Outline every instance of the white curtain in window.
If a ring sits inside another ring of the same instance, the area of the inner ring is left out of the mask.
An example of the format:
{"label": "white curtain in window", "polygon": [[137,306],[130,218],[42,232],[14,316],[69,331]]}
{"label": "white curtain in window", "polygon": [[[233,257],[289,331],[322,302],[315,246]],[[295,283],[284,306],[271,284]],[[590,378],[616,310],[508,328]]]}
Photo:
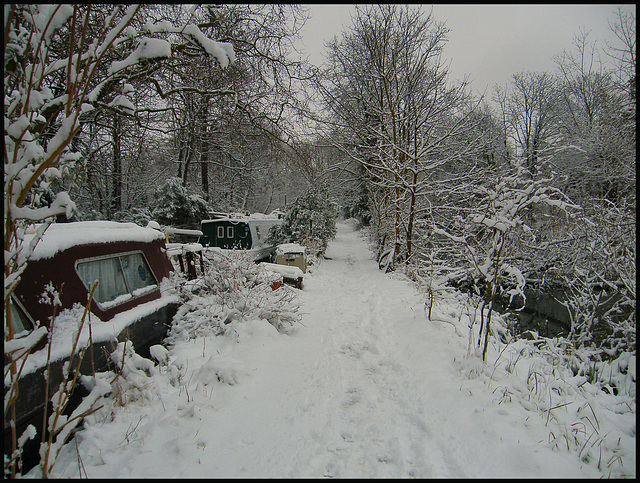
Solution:
{"label": "white curtain in window", "polygon": [[84,262],[77,264],[77,272],[87,287],[93,286],[96,280],[99,282],[97,289],[94,293],[94,299],[99,303],[111,301],[121,295],[127,294],[128,292],[118,257]]}
{"label": "white curtain in window", "polygon": [[156,281],[146,262],[146,261],[141,253],[133,253],[121,257],[122,265],[129,289],[132,293],[141,288],[149,286],[156,285]]}

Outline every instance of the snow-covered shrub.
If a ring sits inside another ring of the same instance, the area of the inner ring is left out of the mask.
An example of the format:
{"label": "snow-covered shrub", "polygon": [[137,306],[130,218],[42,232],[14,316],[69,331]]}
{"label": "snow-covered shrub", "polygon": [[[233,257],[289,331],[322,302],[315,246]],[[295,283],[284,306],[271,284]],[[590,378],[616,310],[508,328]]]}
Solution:
{"label": "snow-covered shrub", "polygon": [[553,450],[574,452],[584,463],[597,466],[599,470],[613,477],[625,477],[623,460],[631,455],[625,455],[625,450],[635,438],[636,356],[628,351],[614,360],[593,362],[593,353],[586,349],[576,350],[572,341],[565,338],[542,338],[535,335],[531,340],[516,339],[491,357],[496,357],[492,367],[479,368],[492,386],[497,385],[495,392],[498,404],[515,403],[522,405],[527,411],[544,421],[549,433],[546,443]]}
{"label": "snow-covered shrub", "polygon": [[182,179],[174,177],[169,179],[154,192],[155,208],[152,212],[152,218],[160,224],[181,228],[194,228],[199,227],[201,220],[206,219],[208,215],[209,208],[207,202],[199,195],[190,191],[182,185]]}
{"label": "snow-covered shrub", "polygon": [[[516,167],[512,173],[484,186],[477,186],[479,201],[461,225],[461,232],[452,233],[437,226],[433,226],[433,233],[447,238],[462,245],[467,250],[469,275],[475,281],[481,281],[484,287],[484,304],[481,313],[481,325],[479,345],[482,345],[482,358],[485,359],[493,309],[498,295],[509,296],[509,303],[517,295],[526,300],[524,293],[526,280],[522,271],[524,267],[516,265],[519,245],[526,241],[532,244],[536,241],[536,234],[527,223],[527,218],[534,206],[538,205],[546,210],[555,210],[567,217],[570,211],[578,209],[561,191],[551,185],[553,177],[535,179],[524,167]],[[483,318],[486,308],[487,318]]]}
{"label": "snow-covered shrub", "polygon": [[118,375],[112,382],[114,400],[122,406],[126,405],[129,401],[133,401],[143,398],[149,399],[153,397],[153,391],[151,391],[152,383],[151,377],[159,373],[159,369],[152,361],[141,356],[136,353],[133,344],[128,340],[123,342],[119,342],[117,346],[110,356],[112,362]]}
{"label": "snow-covered shrub", "polygon": [[190,286],[189,290],[184,292],[186,299],[174,317],[167,343],[171,344],[173,340],[189,339],[201,336],[223,335],[232,330],[232,322],[254,319],[267,321],[281,333],[289,333],[299,320],[297,297],[294,289],[285,285],[276,290],[272,289],[271,284],[279,277],[266,271],[262,266],[253,262],[247,253],[240,251],[223,252],[216,249],[206,251],[205,262],[205,274],[197,283]]}
{"label": "snow-covered shrub", "polygon": [[308,191],[297,198],[285,215],[283,223],[272,228],[269,234],[269,241],[275,244],[295,242],[307,247],[307,253],[311,256],[323,256],[329,241],[336,236],[336,227],[335,223],[337,214],[335,205],[331,202],[327,190],[315,188]]}
{"label": "snow-covered shrub", "polygon": [[615,357],[622,352],[635,350],[636,327],[636,250],[635,207],[621,203],[617,206],[605,200],[597,204],[598,215],[586,216],[570,227],[574,243],[566,247],[562,255],[558,277],[565,288],[567,299],[565,303],[572,320],[570,337],[576,346],[593,345],[601,350],[608,357]]}
{"label": "snow-covered shrub", "polygon": [[[67,361],[62,367],[62,379],[53,395],[49,399],[52,409],[51,414],[47,416],[48,405],[45,405],[45,413],[46,427],[42,428],[43,437],[39,452],[40,458],[39,467],[43,478],[47,478],[55,464],[60,453],[73,431],[82,419],[96,410],[103,396],[110,392],[110,385],[104,377],[92,376],[80,377],[90,393],[83,397],[79,405],[73,408],[70,415],[66,413],[78,383],[81,363],[90,344],[82,337],[87,322],[89,310],[95,287],[90,292],[86,308],[77,303],[73,309],[64,311],[58,316],[54,313],[51,323],[52,328],[48,342],[45,376],[48,385],[52,369],[50,364],[54,346],[61,343],[68,347],[71,343],[71,351]],[[52,286],[48,286],[43,296],[43,302],[55,306],[60,305],[59,296]],[[59,316],[62,327],[62,332],[56,328]],[[44,393],[48,395],[48,388]],[[54,341],[55,334],[58,340]]]}
{"label": "snow-covered shrub", "polygon": [[461,271],[459,267],[450,267],[445,260],[439,258],[440,249],[432,249],[427,252],[419,255],[417,265],[406,268],[406,275],[418,285],[418,290],[425,294],[425,307],[429,321],[431,319],[432,310],[442,295],[453,290],[449,283],[449,280],[452,273]]}
{"label": "snow-covered shrub", "polygon": [[[63,412],[69,399],[71,390],[65,385],[61,384],[58,390],[51,399],[54,404],[54,409],[48,421],[49,438],[40,445],[40,468],[45,479],[52,471],[57,459],[72,433],[82,419],[96,411],[104,396],[111,392],[110,373],[99,373],[94,376],[82,376],[82,382],[89,391],[88,395],[84,396],[81,403],[68,415],[64,415]],[[61,401],[65,401],[61,407],[56,404]],[[75,386],[75,378],[71,384]]]}
{"label": "snow-covered shrub", "polygon": [[151,212],[148,208],[144,207],[133,207],[124,211],[118,211],[112,215],[112,221],[123,222],[132,222],[138,224],[139,226],[146,227],[148,223],[152,218]]}
{"label": "snow-covered shrub", "polygon": [[[485,363],[476,357],[467,356],[455,361],[457,368],[470,379],[486,384],[492,390],[494,404],[509,412],[516,411],[523,415],[522,421],[543,423],[539,443],[554,450],[579,458],[583,464],[596,467],[601,474],[611,477],[628,477],[629,460],[635,461],[636,357],[633,352],[625,352],[615,359],[594,361],[594,352],[588,348],[577,349],[569,338],[544,338],[531,331],[528,338],[505,338],[499,333],[494,332]],[[471,336],[478,307],[474,307],[476,300],[465,300],[466,295],[456,294],[449,301],[458,301],[459,318],[456,331],[462,337],[468,325],[470,331],[469,344],[475,345],[477,339]],[[441,311],[436,311],[438,319],[455,320],[455,310],[450,310],[448,317]],[[521,406],[525,412],[513,406]]]}

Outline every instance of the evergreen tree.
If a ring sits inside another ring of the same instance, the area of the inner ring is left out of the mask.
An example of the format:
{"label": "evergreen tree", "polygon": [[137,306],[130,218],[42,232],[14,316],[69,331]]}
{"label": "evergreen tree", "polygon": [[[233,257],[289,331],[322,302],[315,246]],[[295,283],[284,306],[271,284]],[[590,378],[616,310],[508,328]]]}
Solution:
{"label": "evergreen tree", "polygon": [[160,224],[172,226],[178,228],[186,228],[191,229],[199,227],[201,220],[208,218],[208,207],[207,203],[201,196],[189,192],[187,188],[183,186],[180,178],[175,177],[169,179],[155,191],[154,195],[156,206],[152,213],[152,218]]}
{"label": "evergreen tree", "polygon": [[336,206],[330,201],[326,188],[309,190],[297,198],[286,214],[282,224],[272,228],[269,235],[269,241],[275,244],[297,242],[307,247],[309,253],[319,256],[323,255],[330,240],[336,236]]}

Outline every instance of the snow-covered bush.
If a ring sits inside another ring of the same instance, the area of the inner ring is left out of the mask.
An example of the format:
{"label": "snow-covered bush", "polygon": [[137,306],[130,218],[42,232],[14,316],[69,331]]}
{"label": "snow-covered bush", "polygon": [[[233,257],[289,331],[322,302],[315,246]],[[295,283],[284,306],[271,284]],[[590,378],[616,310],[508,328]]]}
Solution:
{"label": "snow-covered bush", "polygon": [[174,340],[189,339],[201,336],[223,335],[233,330],[233,322],[241,323],[246,320],[264,320],[275,327],[279,332],[288,333],[292,331],[299,320],[297,297],[294,289],[285,285],[274,291],[271,285],[279,276],[266,271],[262,266],[254,263],[246,253],[239,251],[224,252],[215,249],[207,251],[205,259],[205,275],[194,284],[185,286],[184,292],[186,299],[174,317],[167,343],[171,344]]}
{"label": "snow-covered bush", "polygon": [[295,242],[307,247],[307,253],[311,256],[323,256],[329,241],[335,237],[336,233],[335,221],[337,216],[335,205],[330,201],[328,192],[321,188],[314,188],[299,196],[285,215],[283,223],[272,228],[269,234],[269,241],[275,244]]}
{"label": "snow-covered bush", "polygon": [[605,200],[598,204],[598,216],[584,216],[574,225],[570,227],[573,243],[567,246],[561,254],[557,276],[565,287],[567,299],[565,303],[571,316],[571,339],[578,348],[584,345],[597,347],[608,357],[616,357],[622,352],[635,350],[636,328],[636,254],[635,207],[620,202],[617,206]]}
{"label": "snow-covered bush", "polygon": [[145,207],[133,207],[130,209],[125,211],[121,211],[114,213],[112,217],[111,217],[113,221],[122,222],[130,222],[138,224],[139,226],[146,227],[148,223],[152,218],[151,210]]}
{"label": "snow-covered bush", "polygon": [[[46,352],[45,395],[48,400],[44,412],[46,424],[40,431],[42,439],[39,452],[40,459],[38,467],[42,477],[46,478],[51,472],[63,447],[81,420],[86,416],[96,411],[103,396],[110,392],[110,385],[105,375],[82,376],[78,378],[82,361],[89,346],[82,336],[93,295],[94,286],[90,293],[86,308],[78,304],[72,309],[68,309],[57,315],[55,310],[52,318],[48,346],[40,352]],[[71,350],[66,363],[62,365],[62,378],[53,395],[49,395],[48,385],[50,384],[52,355],[62,342],[68,348],[71,342]],[[78,405],[69,412],[72,397],[80,380],[84,383],[89,392]],[[59,294],[49,285],[43,296],[43,302],[55,307],[60,305]],[[5,460],[5,475],[20,469],[20,465],[14,459],[19,459],[21,455],[14,451],[12,464]],[[23,443],[26,438],[33,439],[38,433],[38,429],[30,424],[20,439]],[[20,384],[19,380],[12,379],[10,394],[17,391]],[[51,414],[47,413],[49,406],[51,402]],[[18,444],[18,453],[22,448],[22,444]],[[63,325],[62,330],[57,329],[57,325]]]}
{"label": "snow-covered bush", "polygon": [[630,438],[635,439],[636,354],[626,353],[614,360],[595,362],[587,349],[576,350],[572,341],[564,338],[539,338],[534,335],[533,340],[517,339],[501,350],[490,371],[485,371],[493,386],[497,384],[496,395],[501,394],[498,403],[518,403],[534,415],[544,421],[549,433],[547,444],[553,450],[575,452],[584,463],[597,466],[600,471],[612,477],[625,477],[624,460],[632,455],[626,455],[623,448],[628,447]]}
{"label": "snow-covered bush", "polygon": [[[597,361],[592,350],[588,348],[577,349],[571,340],[563,337],[551,338],[540,337],[534,332],[528,332],[528,338],[513,338],[506,331],[506,319],[499,314],[495,314],[487,357],[484,363],[474,354],[478,331],[476,321],[479,317],[479,297],[453,292],[447,299],[447,303],[435,307],[435,321],[454,325],[456,336],[463,338],[468,336],[469,348],[465,357],[455,360],[454,365],[469,379],[486,384],[493,394],[493,403],[510,413],[517,404],[525,410],[523,419],[533,426],[542,425],[538,443],[559,452],[577,456],[583,464],[596,467],[602,475],[618,478],[628,476],[635,457],[636,373],[636,355],[628,351],[614,359]],[[633,447],[633,455],[627,452]]]}
{"label": "snow-covered bush", "polygon": [[[481,315],[481,327],[478,345],[482,347],[482,359],[486,357],[487,344],[494,304],[498,295],[508,295],[510,303],[516,295],[526,300],[524,293],[526,280],[522,272],[524,268],[516,265],[518,246],[526,240],[531,244],[535,243],[536,234],[527,223],[527,215],[534,206],[540,205],[568,216],[568,212],[578,209],[561,191],[551,185],[552,177],[535,179],[524,167],[516,167],[513,173],[498,179],[486,186],[478,186],[479,201],[460,226],[462,230],[458,233],[451,233],[437,226],[433,226],[433,233],[462,244],[468,255],[470,279],[481,282],[484,287],[484,300]],[[485,307],[487,315],[485,319]]]}
{"label": "snow-covered bush", "polygon": [[117,374],[111,382],[113,403],[123,406],[132,401],[143,399],[152,399],[154,395],[154,388],[153,377],[164,374],[168,375],[171,384],[175,386],[179,385],[185,369],[169,359],[165,349],[160,344],[150,347],[151,356],[158,361],[157,365],[151,360],[138,355],[131,341],[119,342],[110,356]]}
{"label": "snow-covered bush", "polygon": [[209,208],[207,203],[202,197],[195,193],[190,192],[182,183],[182,179],[174,177],[167,180],[164,184],[157,188],[154,194],[155,205],[156,207],[152,212],[152,218],[161,224],[181,228],[196,228],[200,226],[200,222],[208,217],[208,212]]}

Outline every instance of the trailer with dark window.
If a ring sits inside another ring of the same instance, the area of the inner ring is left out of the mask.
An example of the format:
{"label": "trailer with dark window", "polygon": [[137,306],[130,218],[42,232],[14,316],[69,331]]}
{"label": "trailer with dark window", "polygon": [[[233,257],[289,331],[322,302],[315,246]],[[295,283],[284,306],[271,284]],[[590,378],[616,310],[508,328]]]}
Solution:
{"label": "trailer with dark window", "polygon": [[215,247],[227,250],[248,250],[256,261],[261,261],[272,258],[276,247],[267,242],[271,227],[282,223],[282,219],[265,215],[256,214],[247,216],[239,215],[228,215],[200,222],[203,235],[198,241],[203,247]]}

